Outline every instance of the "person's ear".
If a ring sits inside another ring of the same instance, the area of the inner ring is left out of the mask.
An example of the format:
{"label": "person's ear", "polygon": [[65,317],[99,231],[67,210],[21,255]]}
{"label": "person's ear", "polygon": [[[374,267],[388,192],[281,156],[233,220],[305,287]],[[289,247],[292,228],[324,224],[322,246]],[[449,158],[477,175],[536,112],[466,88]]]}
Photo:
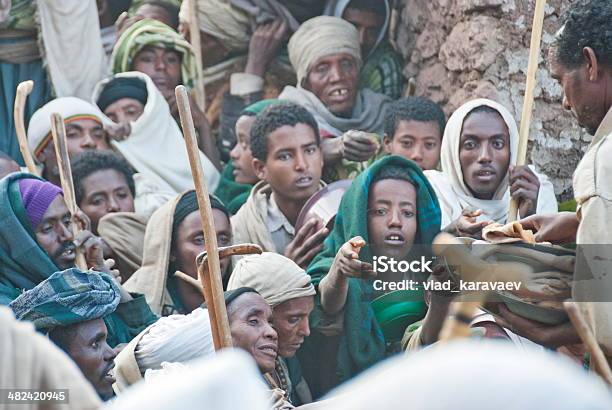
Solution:
{"label": "person's ear", "polygon": [[597,57],[594,51],[591,47],[584,47],[582,51],[584,59],[586,60],[587,65],[586,70],[587,68],[587,77],[589,81],[594,82],[598,81],[598,70],[599,66],[598,62]]}
{"label": "person's ear", "polygon": [[252,163],[253,169],[255,173],[260,180],[266,180],[266,170],[265,163],[256,158],[253,158]]}
{"label": "person's ear", "polygon": [[386,153],[391,153],[391,148],[392,140],[386,132],[383,137],[383,143],[384,149]]}

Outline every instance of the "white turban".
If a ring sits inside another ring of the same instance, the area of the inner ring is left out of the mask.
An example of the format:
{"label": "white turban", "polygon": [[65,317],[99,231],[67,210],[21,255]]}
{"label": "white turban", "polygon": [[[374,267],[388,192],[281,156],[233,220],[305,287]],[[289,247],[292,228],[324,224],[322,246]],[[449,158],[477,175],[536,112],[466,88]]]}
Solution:
{"label": "white turban", "polygon": [[301,268],[291,260],[279,254],[271,252],[265,252],[259,255],[250,255],[243,258],[236,264],[228,283],[228,291],[242,287],[250,287],[256,290],[266,301],[272,307],[291,299],[307,296],[314,296],[316,292],[311,282],[311,277]]}
{"label": "white turban", "polygon": [[197,308],[192,313],[185,315],[178,314],[160,318],[139,341],[135,351],[135,357],[141,372],[150,369],[161,369],[161,362],[177,362],[184,363],[197,358],[214,354],[214,349],[208,310],[201,308]]}
{"label": "white turban", "polygon": [[63,97],[52,100],[37,110],[31,117],[28,127],[27,136],[29,148],[35,158],[51,139],[51,114],[56,113],[60,114],[63,118],[65,123],[82,119],[92,119],[101,123],[103,122],[99,115],[99,110],[94,106],[88,102],[75,97]]}
{"label": "white turban", "polygon": [[292,36],[288,44],[288,50],[290,61],[297,75],[297,85],[301,85],[302,81],[307,75],[311,66],[317,59],[331,54],[346,53],[354,57],[359,69],[362,63],[358,31],[352,24],[338,17],[324,16],[319,16],[305,21]]}

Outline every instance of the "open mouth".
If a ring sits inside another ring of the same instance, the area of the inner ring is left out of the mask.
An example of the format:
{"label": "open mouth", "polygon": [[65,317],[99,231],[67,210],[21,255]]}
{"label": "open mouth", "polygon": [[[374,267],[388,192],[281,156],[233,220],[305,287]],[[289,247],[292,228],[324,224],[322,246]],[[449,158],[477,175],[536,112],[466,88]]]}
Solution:
{"label": "open mouth", "polygon": [[330,96],[339,97],[348,95],[348,91],[350,91],[346,88],[341,88],[333,90],[330,94]]}
{"label": "open mouth", "polygon": [[475,172],[475,174],[478,179],[484,180],[488,180],[492,179],[495,175],[496,173],[494,170],[490,169],[483,169]]}
{"label": "open mouth", "polygon": [[72,244],[66,247],[64,251],[59,256],[63,259],[69,259],[67,260],[74,259],[76,256],[76,247]]}
{"label": "open mouth", "polygon": [[102,379],[111,384],[113,384],[116,380],[112,373],[113,370],[115,366],[114,363],[112,365],[108,367],[106,372],[102,377]]}
{"label": "open mouth", "polygon": [[384,242],[390,245],[402,245],[405,243],[405,239],[401,234],[397,233],[393,233],[386,236]]}
{"label": "open mouth", "polygon": [[312,184],[313,180],[314,179],[310,176],[301,176],[303,177],[299,177],[295,182],[296,186],[301,187],[308,187]]}
{"label": "open mouth", "polygon": [[269,344],[271,345],[267,345],[261,346],[260,345],[259,350],[266,355],[271,357],[276,358],[277,354],[277,346],[273,345]]}

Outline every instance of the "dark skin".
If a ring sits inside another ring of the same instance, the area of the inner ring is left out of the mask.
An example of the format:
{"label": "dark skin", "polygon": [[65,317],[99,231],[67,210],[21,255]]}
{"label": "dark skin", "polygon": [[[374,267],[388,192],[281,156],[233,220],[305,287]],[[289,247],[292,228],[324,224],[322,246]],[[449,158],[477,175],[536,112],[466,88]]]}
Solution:
{"label": "dark skin", "polygon": [[273,326],[272,314],[272,310],[260,294],[249,292],[240,295],[236,299],[232,301],[228,307],[228,315],[230,330],[234,347],[242,349],[251,355],[256,362],[260,371],[264,373],[272,372],[275,368],[275,361],[277,356],[278,346],[278,336]]}
{"label": "dark skin", "polygon": [[114,368],[114,360],[117,354],[107,343],[108,332],[103,319],[96,319],[76,324],[71,326],[71,340],[66,350],[70,357],[76,363],[87,380],[91,383],[102,400],[110,400],[114,395],[112,385],[116,379],[108,373]]}
{"label": "dark skin", "polygon": [[252,166],[253,158],[250,146],[250,130],[255,120],[255,116],[248,116],[244,115],[238,118],[235,127],[237,142],[233,149],[230,152],[230,156],[233,162],[234,169],[233,174],[236,182],[244,184],[254,184],[259,180]]}
{"label": "dark skin", "polygon": [[[195,279],[198,279],[196,260],[197,256],[205,250],[205,241],[200,216],[198,211],[190,213],[179,225],[174,245],[170,257],[174,264],[176,269],[185,273]],[[217,240],[218,247],[224,247],[232,244],[232,231],[229,219],[222,211],[213,208],[213,219]],[[191,311],[197,308],[204,302],[201,291],[197,290],[191,285],[181,280],[177,280],[178,291],[183,302],[187,310]],[[220,259],[220,267],[223,277],[229,274],[228,269],[230,262],[229,258]]]}
{"label": "dark skin", "polygon": [[[174,50],[151,46],[145,46],[135,55],[132,65],[132,70],[143,72],[149,76],[162,94],[168,103],[170,111],[174,118],[178,118],[178,106],[176,102],[175,90],[176,86],[182,83],[181,64],[181,55]],[[190,108],[195,127],[198,132],[198,144],[202,151],[211,161],[217,169],[221,169],[221,164],[218,153],[210,136],[210,126],[205,114],[201,111],[192,96],[189,95]]]}
{"label": "dark skin", "polygon": [[82,200],[78,205],[83,212],[88,216],[91,221],[92,231],[97,235],[97,228],[99,220],[105,215],[109,213],[122,212],[134,212],[134,198],[130,190],[124,175],[113,169],[108,169],[95,172],[85,178],[80,182],[84,192]]}
{"label": "dark skin", "polygon": [[[408,254],[412,246],[417,230],[416,191],[413,185],[405,180],[385,179],[377,182],[371,186],[368,201],[368,235],[372,252],[376,256],[386,256],[401,260]],[[329,314],[337,314],[345,305],[348,292],[348,278],[355,278],[374,279],[377,275],[370,263],[359,260],[360,249],[366,244],[363,238],[358,236],[343,244],[338,252],[328,275],[323,278],[320,284],[321,302],[324,311]]]}
{"label": "dark skin", "polygon": [[[486,200],[492,200],[503,179],[508,175],[511,195],[518,202],[520,215],[531,215],[536,212],[539,189],[539,179],[528,166],[510,166],[510,138],[508,128],[500,114],[487,112],[476,112],[468,115],[464,121],[460,138],[459,157],[465,183],[475,198]],[[461,216],[444,229],[457,236],[468,236],[480,239],[482,228],[491,222],[483,221],[477,222],[476,218],[482,214],[482,210],[464,209]]]}
{"label": "dark skin", "polygon": [[281,357],[288,358],[293,357],[304,341],[310,334],[309,322],[308,318],[314,307],[314,296],[302,296],[304,297],[294,298],[281,303],[273,308],[273,320],[274,328],[278,334],[278,353]]}
{"label": "dark skin", "polygon": [[[110,146],[107,139],[101,122],[91,119],[65,120],[67,151],[70,159],[76,155],[87,150],[110,150]],[[51,139],[37,156],[37,160],[44,165],[43,177],[58,186],[62,186],[61,185],[54,144]]]}
{"label": "dark skin", "polygon": [[[323,163],[321,151],[314,130],[307,124],[298,123],[294,126],[283,126],[270,133],[267,140],[268,150],[265,162],[254,157],[253,162],[253,167],[259,179],[263,180],[270,184],[277,206],[291,224],[295,225],[298,215],[305,203],[313,194],[319,190]],[[322,243],[328,232],[327,228],[319,226],[321,222],[313,219],[308,221],[296,234],[293,241],[286,247],[284,255],[303,267],[307,266],[315,255],[322,249]]]}
{"label": "dark skin", "polygon": [[390,136],[385,134],[383,142],[385,151],[393,155],[398,155],[413,161],[417,163],[422,170],[435,170],[440,160],[440,154],[442,135],[439,124],[435,121],[427,121],[401,120],[398,123],[394,134]]}
{"label": "dark skin", "polygon": [[342,18],[353,24],[357,29],[359,36],[359,41],[361,48],[361,54],[365,57],[369,55],[375,45],[380,32],[386,18],[372,11],[363,10],[348,6],[343,13]]}
{"label": "dark skin", "polygon": [[10,158],[5,158],[1,156],[0,157],[0,178],[2,178],[7,175],[13,172],[17,172],[21,171],[19,166],[15,161]]}
{"label": "dark skin", "polygon": [[110,104],[104,111],[104,114],[112,121],[117,124],[128,124],[135,121],[143,114],[144,106],[140,101],[132,98],[122,98]]}
{"label": "dark skin", "polygon": [[[583,63],[580,67],[573,69],[566,67],[559,61],[554,46],[549,53],[549,61],[551,74],[561,85],[564,91],[563,104],[564,109],[571,110],[580,125],[593,135],[596,131],[612,104],[612,68],[604,65],[597,58],[596,52],[590,47],[582,48]],[[516,316],[504,308],[499,310],[504,319],[505,325],[518,334],[545,345],[553,346],[570,345],[579,341],[576,331],[571,325],[567,324],[556,326],[544,326]],[[549,241],[557,243],[570,242],[575,240],[579,222],[576,212],[563,212],[556,215],[534,215],[520,221],[524,228],[536,231],[536,241]]]}

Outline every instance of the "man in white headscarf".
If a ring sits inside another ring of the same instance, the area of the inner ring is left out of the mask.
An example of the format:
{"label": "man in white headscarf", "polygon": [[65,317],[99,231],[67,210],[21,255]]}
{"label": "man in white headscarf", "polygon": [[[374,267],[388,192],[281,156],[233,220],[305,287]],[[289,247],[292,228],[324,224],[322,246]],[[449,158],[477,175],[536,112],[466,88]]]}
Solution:
{"label": "man in white headscarf", "polygon": [[[310,111],[318,123],[323,141],[322,145],[327,175],[326,181],[354,176],[352,172],[362,169],[356,163],[368,160],[376,154],[380,146],[380,137],[383,133],[385,108],[392,101],[387,97],[367,89],[359,89],[359,75],[362,64],[361,50],[358,31],[352,24],[338,17],[321,16],[305,21],[292,36],[288,45],[289,57],[297,75],[297,83],[295,87],[288,85],[278,97],[301,105]],[[364,133],[374,133],[379,135],[375,137]],[[330,166],[336,171],[330,174]]]}
{"label": "man in white headscarf", "polygon": [[515,166],[519,138],[517,126],[510,112],[500,104],[486,99],[475,99],[464,104],[455,111],[448,120],[442,141],[441,154],[441,172],[433,170],[425,172],[437,195],[442,213],[441,228],[459,236],[480,236],[482,228],[492,222],[505,223],[511,197],[518,201],[520,218],[539,213],[557,213],[557,204],[553,186],[545,175],[537,173],[532,166]]}
{"label": "man in white headscarf", "polygon": [[278,334],[278,354],[276,368],[272,375],[278,387],[285,391],[287,399],[295,406],[312,402],[312,396],[306,382],[302,376],[298,361],[295,355],[310,332],[308,316],[314,307],[314,296],[316,292],[308,274],[290,259],[273,252],[265,252],[260,255],[252,255],[242,258],[237,264],[233,271],[228,284],[228,290],[249,287],[260,293],[272,308],[274,327]]}

